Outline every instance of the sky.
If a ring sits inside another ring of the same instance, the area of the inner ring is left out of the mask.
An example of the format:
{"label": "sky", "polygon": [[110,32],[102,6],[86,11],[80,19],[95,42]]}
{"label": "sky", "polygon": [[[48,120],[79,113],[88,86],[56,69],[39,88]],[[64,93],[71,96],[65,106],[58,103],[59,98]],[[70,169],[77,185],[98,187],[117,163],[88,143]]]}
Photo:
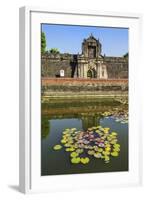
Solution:
{"label": "sky", "polygon": [[124,28],[117,28],[103,27],[83,26],[64,25],[46,24],[42,24],[42,30],[45,34],[47,43],[47,50],[51,49],[52,48],[56,48],[62,53],[69,53],[74,54],[81,53],[81,45],[83,41],[83,39],[87,38],[92,34],[95,38],[99,40],[102,45],[102,55],[111,56],[122,56],[126,53],[128,52],[128,29]]}

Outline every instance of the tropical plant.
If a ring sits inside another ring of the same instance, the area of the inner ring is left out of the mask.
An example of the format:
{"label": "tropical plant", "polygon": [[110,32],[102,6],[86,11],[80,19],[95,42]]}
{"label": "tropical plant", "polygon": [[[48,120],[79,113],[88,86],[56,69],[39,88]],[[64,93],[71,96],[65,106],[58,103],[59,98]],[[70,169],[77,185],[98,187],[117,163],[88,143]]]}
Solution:
{"label": "tropical plant", "polygon": [[41,53],[45,53],[46,51],[46,37],[44,32],[42,32],[41,35]]}
{"label": "tropical plant", "polygon": [[128,58],[129,54],[128,52],[122,56],[125,58]]}
{"label": "tropical plant", "polygon": [[51,48],[50,50],[50,54],[51,53],[55,54],[60,53],[58,49],[56,48]]}

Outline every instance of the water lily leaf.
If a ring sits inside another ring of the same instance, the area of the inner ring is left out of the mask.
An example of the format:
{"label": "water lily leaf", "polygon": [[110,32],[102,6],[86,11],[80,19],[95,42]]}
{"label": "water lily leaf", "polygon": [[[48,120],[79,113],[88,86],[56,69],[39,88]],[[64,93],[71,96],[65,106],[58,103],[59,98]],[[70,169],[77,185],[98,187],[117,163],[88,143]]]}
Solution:
{"label": "water lily leaf", "polygon": [[116,147],[120,148],[120,144],[117,143],[113,145],[115,149]]}
{"label": "water lily leaf", "polygon": [[94,146],[94,150],[97,151],[98,151],[99,147],[98,146]]}
{"label": "water lily leaf", "polygon": [[105,163],[109,163],[110,159],[110,157],[109,156],[105,156],[104,159]]}
{"label": "water lily leaf", "polygon": [[109,141],[106,140],[104,143],[105,145],[109,144],[110,145]]}
{"label": "water lily leaf", "polygon": [[105,161],[109,161],[110,159],[110,157],[109,156],[105,156]]}
{"label": "water lily leaf", "polygon": [[120,148],[118,147],[114,148],[113,147],[113,151],[115,151],[119,152],[120,150]]}
{"label": "water lily leaf", "polygon": [[110,152],[108,151],[103,151],[102,154],[106,156],[106,155],[110,155]]}
{"label": "water lily leaf", "polygon": [[75,150],[74,148],[70,147],[71,148],[66,148],[67,153],[68,152],[71,152]]}
{"label": "water lily leaf", "polygon": [[110,144],[106,144],[105,147],[108,148],[109,147],[110,149],[111,145]]}
{"label": "water lily leaf", "polygon": [[104,143],[99,143],[98,146],[100,147],[104,147],[105,146]]}
{"label": "water lily leaf", "polygon": [[99,158],[103,157],[102,156],[102,154],[100,153],[96,153],[95,152],[94,157]]}
{"label": "water lily leaf", "polygon": [[96,129],[98,127],[95,126],[93,127],[92,128],[92,129]]}
{"label": "water lily leaf", "polygon": [[89,150],[87,153],[90,155],[94,155],[95,151],[93,150]]}
{"label": "water lily leaf", "polygon": [[76,152],[79,154],[83,153],[84,150],[82,149],[76,149]]}
{"label": "water lily leaf", "polygon": [[95,127],[98,129],[102,128],[102,126],[98,125],[100,126]]}
{"label": "water lily leaf", "polygon": [[94,129],[92,128],[88,128],[88,131],[92,131]]}
{"label": "water lily leaf", "polygon": [[98,152],[102,152],[104,150],[102,148],[98,148]]}
{"label": "water lily leaf", "polygon": [[78,144],[76,142],[74,145],[74,148],[78,148]]}
{"label": "water lily leaf", "polygon": [[73,152],[69,155],[72,157],[77,157],[79,154],[77,152]]}
{"label": "water lily leaf", "polygon": [[106,151],[110,151],[112,149],[110,147],[106,147],[105,150]]}
{"label": "water lily leaf", "polygon": [[62,146],[58,144],[59,145],[56,145],[52,148],[55,150],[59,150],[63,147]]}
{"label": "water lily leaf", "polygon": [[66,128],[65,131],[67,131],[67,132],[71,130],[68,128]]}
{"label": "water lily leaf", "polygon": [[68,141],[66,139],[62,139],[61,142],[63,144],[64,144]]}
{"label": "water lily leaf", "polygon": [[82,164],[88,164],[90,160],[88,157],[84,157],[86,158],[81,158],[80,160]]}
{"label": "water lily leaf", "polygon": [[109,132],[110,128],[109,127],[105,127],[104,130],[108,130]]}
{"label": "water lily leaf", "polygon": [[112,132],[111,135],[113,136],[117,136],[117,133],[116,132]]}
{"label": "water lily leaf", "polygon": [[111,153],[112,156],[117,157],[119,155],[118,152],[115,151]]}
{"label": "water lily leaf", "polygon": [[80,157],[74,157],[71,159],[71,163],[76,164],[80,163]]}
{"label": "water lily leaf", "polygon": [[72,145],[69,143],[64,144],[65,147],[70,147]]}
{"label": "water lily leaf", "polygon": [[71,128],[72,131],[76,131],[78,129],[74,128]]}
{"label": "water lily leaf", "polygon": [[104,134],[108,134],[110,129],[111,128],[104,128],[103,130]]}
{"label": "water lily leaf", "polygon": [[110,132],[108,130],[104,130],[104,134],[108,134]]}
{"label": "water lily leaf", "polygon": [[109,142],[112,140],[111,136],[108,136],[107,139]]}

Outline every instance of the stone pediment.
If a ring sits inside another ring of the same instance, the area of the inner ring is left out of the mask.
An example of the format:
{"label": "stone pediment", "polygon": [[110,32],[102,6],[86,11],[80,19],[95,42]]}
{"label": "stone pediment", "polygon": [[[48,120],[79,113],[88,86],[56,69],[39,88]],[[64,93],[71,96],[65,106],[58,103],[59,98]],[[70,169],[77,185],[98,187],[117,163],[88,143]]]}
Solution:
{"label": "stone pediment", "polygon": [[86,42],[97,42],[98,40],[91,34],[86,40]]}

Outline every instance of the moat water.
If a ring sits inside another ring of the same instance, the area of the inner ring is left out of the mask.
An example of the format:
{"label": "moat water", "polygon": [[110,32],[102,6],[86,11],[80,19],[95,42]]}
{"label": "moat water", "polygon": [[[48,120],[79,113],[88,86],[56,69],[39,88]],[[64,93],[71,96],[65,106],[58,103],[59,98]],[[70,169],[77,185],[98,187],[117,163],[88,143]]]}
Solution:
{"label": "moat water", "polygon": [[[42,103],[41,128],[41,176],[48,175],[70,174],[81,173],[111,172],[124,171],[128,171],[128,123],[127,119],[121,120],[121,114],[116,114],[122,112],[123,116],[127,115],[128,109],[128,105],[123,105],[115,101],[108,100],[88,101],[84,102],[79,100],[73,101],[62,101],[56,100],[55,103]],[[86,165],[80,164],[71,164],[69,157],[69,152],[66,152],[64,148],[58,151],[53,150],[54,145],[59,144],[62,137],[62,132],[67,128],[77,128],[77,130],[81,130],[85,131],[89,128],[95,126],[99,126],[111,128],[109,129],[117,133],[117,138],[120,145],[120,152],[118,157],[112,157],[109,163],[105,163],[102,159],[97,159],[91,158],[90,162]],[[105,113],[109,111],[109,115],[102,115],[102,113]]]}

